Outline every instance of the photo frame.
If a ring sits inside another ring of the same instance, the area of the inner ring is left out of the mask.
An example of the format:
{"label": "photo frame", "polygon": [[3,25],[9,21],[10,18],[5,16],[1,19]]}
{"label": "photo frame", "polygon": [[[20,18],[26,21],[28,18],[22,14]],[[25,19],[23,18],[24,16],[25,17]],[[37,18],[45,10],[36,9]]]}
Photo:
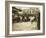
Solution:
{"label": "photo frame", "polygon": [[45,4],[43,3],[39,3],[31,2],[27,2],[13,1],[6,1],[5,4],[5,29],[6,27],[5,32],[5,36],[8,37],[13,37],[11,36],[15,37],[22,36],[27,36],[40,35],[44,35],[45,33]]}

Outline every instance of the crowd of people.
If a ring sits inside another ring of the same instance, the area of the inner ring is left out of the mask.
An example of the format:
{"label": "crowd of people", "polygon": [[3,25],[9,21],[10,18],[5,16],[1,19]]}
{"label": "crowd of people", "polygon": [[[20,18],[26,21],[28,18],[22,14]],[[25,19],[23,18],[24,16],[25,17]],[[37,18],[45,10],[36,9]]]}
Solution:
{"label": "crowd of people", "polygon": [[[18,9],[14,7],[12,9],[12,17],[13,23],[16,22],[14,23],[19,22],[28,22],[29,21],[34,22],[32,21],[37,21],[37,16],[39,16],[35,14],[31,14],[31,10],[29,9],[23,9],[25,10]],[[19,15],[19,12],[22,12],[23,14],[20,13]],[[28,12],[29,10],[29,14],[26,13]],[[27,11],[27,12],[26,12],[26,11]]]}

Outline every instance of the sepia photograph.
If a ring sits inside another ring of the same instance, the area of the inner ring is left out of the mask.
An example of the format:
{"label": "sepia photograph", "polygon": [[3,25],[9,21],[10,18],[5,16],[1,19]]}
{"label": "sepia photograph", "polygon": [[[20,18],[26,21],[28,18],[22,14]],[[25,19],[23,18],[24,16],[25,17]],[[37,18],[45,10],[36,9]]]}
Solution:
{"label": "sepia photograph", "polygon": [[45,30],[44,27],[45,29],[44,22],[45,24],[44,20],[45,22],[44,17],[44,12],[45,8],[44,7],[44,3],[35,3],[31,2],[33,3],[29,2],[17,2],[11,1],[13,2],[6,2],[6,9],[5,7],[6,11],[6,36],[25,36],[38,35],[42,35],[46,32],[43,31]]}
{"label": "sepia photograph", "polygon": [[15,31],[27,31],[36,30],[40,30],[40,9],[37,7],[14,7],[16,6],[12,7],[12,30]]}
{"label": "sepia photograph", "polygon": [[[20,32],[24,33],[23,32],[25,33],[25,31],[31,33],[29,32],[33,33],[41,33],[43,30],[42,31],[43,27],[43,19],[42,21],[43,17],[43,11],[42,13],[43,9],[43,6],[41,5],[32,5],[22,4],[24,5],[20,4],[10,4],[10,11],[9,9],[10,13],[10,33],[13,33],[11,32],[16,33],[22,33]],[[34,32],[34,31],[35,31],[36,32]]]}

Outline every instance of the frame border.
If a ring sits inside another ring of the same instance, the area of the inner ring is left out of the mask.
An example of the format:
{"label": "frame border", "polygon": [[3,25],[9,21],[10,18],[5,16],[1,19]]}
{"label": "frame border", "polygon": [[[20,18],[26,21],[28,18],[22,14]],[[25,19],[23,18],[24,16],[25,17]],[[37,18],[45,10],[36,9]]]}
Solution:
{"label": "frame border", "polygon": [[[26,36],[30,36],[41,35],[45,35],[45,3],[40,3],[30,2],[26,2],[14,1],[5,1],[5,37],[15,37]],[[15,34],[9,35],[9,4],[17,4],[15,3],[25,4],[32,5],[30,4],[35,5],[43,5],[43,33],[33,33],[21,34]]]}

